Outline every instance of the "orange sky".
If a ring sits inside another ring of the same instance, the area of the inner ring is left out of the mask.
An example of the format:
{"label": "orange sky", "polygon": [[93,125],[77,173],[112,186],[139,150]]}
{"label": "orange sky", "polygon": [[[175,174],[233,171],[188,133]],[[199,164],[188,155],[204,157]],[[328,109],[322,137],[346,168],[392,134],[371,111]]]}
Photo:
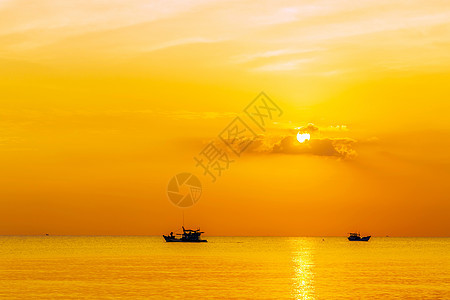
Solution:
{"label": "orange sky", "polygon": [[[205,187],[197,205],[184,210],[186,226],[199,226],[210,235],[343,235],[352,230],[360,230],[362,234],[401,236],[450,236],[450,125],[449,116],[450,74],[450,10],[446,1],[281,1],[175,1],[79,1],[73,2],[0,0],[0,234],[160,234],[172,231],[182,224],[182,210],[169,203],[165,189],[171,177],[179,172],[194,172]],[[283,115],[270,123],[258,138],[264,147],[248,149],[214,184],[195,165],[193,158],[233,120],[261,91],[265,91],[283,110]],[[298,128],[313,124],[309,144],[300,144],[295,139]],[[288,147],[278,148],[282,143],[291,143]]]}

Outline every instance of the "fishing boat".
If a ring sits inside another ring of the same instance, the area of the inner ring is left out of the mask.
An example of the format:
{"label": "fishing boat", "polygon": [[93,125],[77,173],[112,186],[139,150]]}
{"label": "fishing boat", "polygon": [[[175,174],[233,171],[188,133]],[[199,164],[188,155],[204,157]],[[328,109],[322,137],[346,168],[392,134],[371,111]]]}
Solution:
{"label": "fishing boat", "polygon": [[[195,230],[185,229],[183,225],[182,230],[183,228],[183,233],[174,235],[172,231],[169,236],[163,235],[164,238],[166,242],[207,242],[207,240],[201,239],[201,234],[205,232],[200,232],[200,229]],[[177,239],[176,235],[180,235],[182,237],[178,238]]]}
{"label": "fishing boat", "polygon": [[361,237],[359,233],[349,233],[348,240],[351,241],[370,241],[368,240],[372,237],[371,236],[367,236]]}

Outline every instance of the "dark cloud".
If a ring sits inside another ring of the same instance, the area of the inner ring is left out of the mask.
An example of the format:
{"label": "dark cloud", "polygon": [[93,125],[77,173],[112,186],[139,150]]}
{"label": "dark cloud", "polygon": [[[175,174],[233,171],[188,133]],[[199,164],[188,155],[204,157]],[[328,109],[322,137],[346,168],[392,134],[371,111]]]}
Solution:
{"label": "dark cloud", "polygon": [[[356,155],[354,148],[356,141],[349,138],[320,138],[312,139],[303,143],[299,143],[296,138],[296,136],[269,136],[259,135],[258,137],[254,138],[246,150],[246,153],[259,154],[280,154],[303,155],[312,155],[334,157],[345,159],[353,159]],[[247,144],[248,140],[241,139],[235,142]]]}
{"label": "dark cloud", "polygon": [[[252,154],[279,154],[302,155],[312,155],[334,157],[344,159],[351,159],[356,157],[356,153],[355,148],[357,141],[351,138],[319,137],[313,137],[321,134],[323,130],[312,123],[309,123],[305,126],[281,130],[280,134],[268,135],[261,134],[254,138],[249,136],[237,138],[233,141],[234,145],[249,145],[244,152]],[[311,139],[300,143],[297,139],[297,133],[307,133],[311,135]],[[331,128],[338,128],[340,131],[347,128],[343,125],[339,125]]]}
{"label": "dark cloud", "polygon": [[272,149],[272,153],[299,154],[308,154],[322,156],[333,156],[347,159],[352,158],[357,154],[353,148],[355,141],[351,139],[345,138],[328,138],[312,139],[303,143],[299,143],[294,136],[289,136],[283,138],[280,142],[275,144]]}
{"label": "dark cloud", "polygon": [[310,134],[315,132],[319,130],[319,129],[320,128],[315,125],[311,123],[307,124],[309,125],[303,126],[299,128],[298,129],[300,133],[310,133]]}

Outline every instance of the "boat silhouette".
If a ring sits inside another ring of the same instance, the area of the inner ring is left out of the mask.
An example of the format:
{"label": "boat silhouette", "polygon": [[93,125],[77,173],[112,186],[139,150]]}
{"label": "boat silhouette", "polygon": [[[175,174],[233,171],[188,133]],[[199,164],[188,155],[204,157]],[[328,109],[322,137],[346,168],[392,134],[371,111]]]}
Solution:
{"label": "boat silhouette", "polygon": [[201,239],[201,234],[205,232],[200,232],[200,229],[195,230],[185,229],[183,225],[182,230],[183,228],[183,233],[181,234],[175,234],[177,235],[181,235],[180,239],[179,237],[178,239],[171,231],[170,235],[163,235],[164,238],[166,242],[207,242],[207,240],[205,240]]}
{"label": "boat silhouette", "polygon": [[359,233],[349,233],[348,240],[351,241],[370,241],[368,240],[372,237],[371,236],[367,236],[361,237]]}

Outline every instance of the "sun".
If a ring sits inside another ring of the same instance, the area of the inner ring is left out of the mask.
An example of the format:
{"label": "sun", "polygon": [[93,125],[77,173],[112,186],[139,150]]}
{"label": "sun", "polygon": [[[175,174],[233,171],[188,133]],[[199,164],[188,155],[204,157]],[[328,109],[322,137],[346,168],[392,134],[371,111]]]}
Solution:
{"label": "sun", "polygon": [[308,133],[304,133],[298,132],[297,136],[297,140],[301,143],[305,142],[306,140],[310,140],[310,134]]}

